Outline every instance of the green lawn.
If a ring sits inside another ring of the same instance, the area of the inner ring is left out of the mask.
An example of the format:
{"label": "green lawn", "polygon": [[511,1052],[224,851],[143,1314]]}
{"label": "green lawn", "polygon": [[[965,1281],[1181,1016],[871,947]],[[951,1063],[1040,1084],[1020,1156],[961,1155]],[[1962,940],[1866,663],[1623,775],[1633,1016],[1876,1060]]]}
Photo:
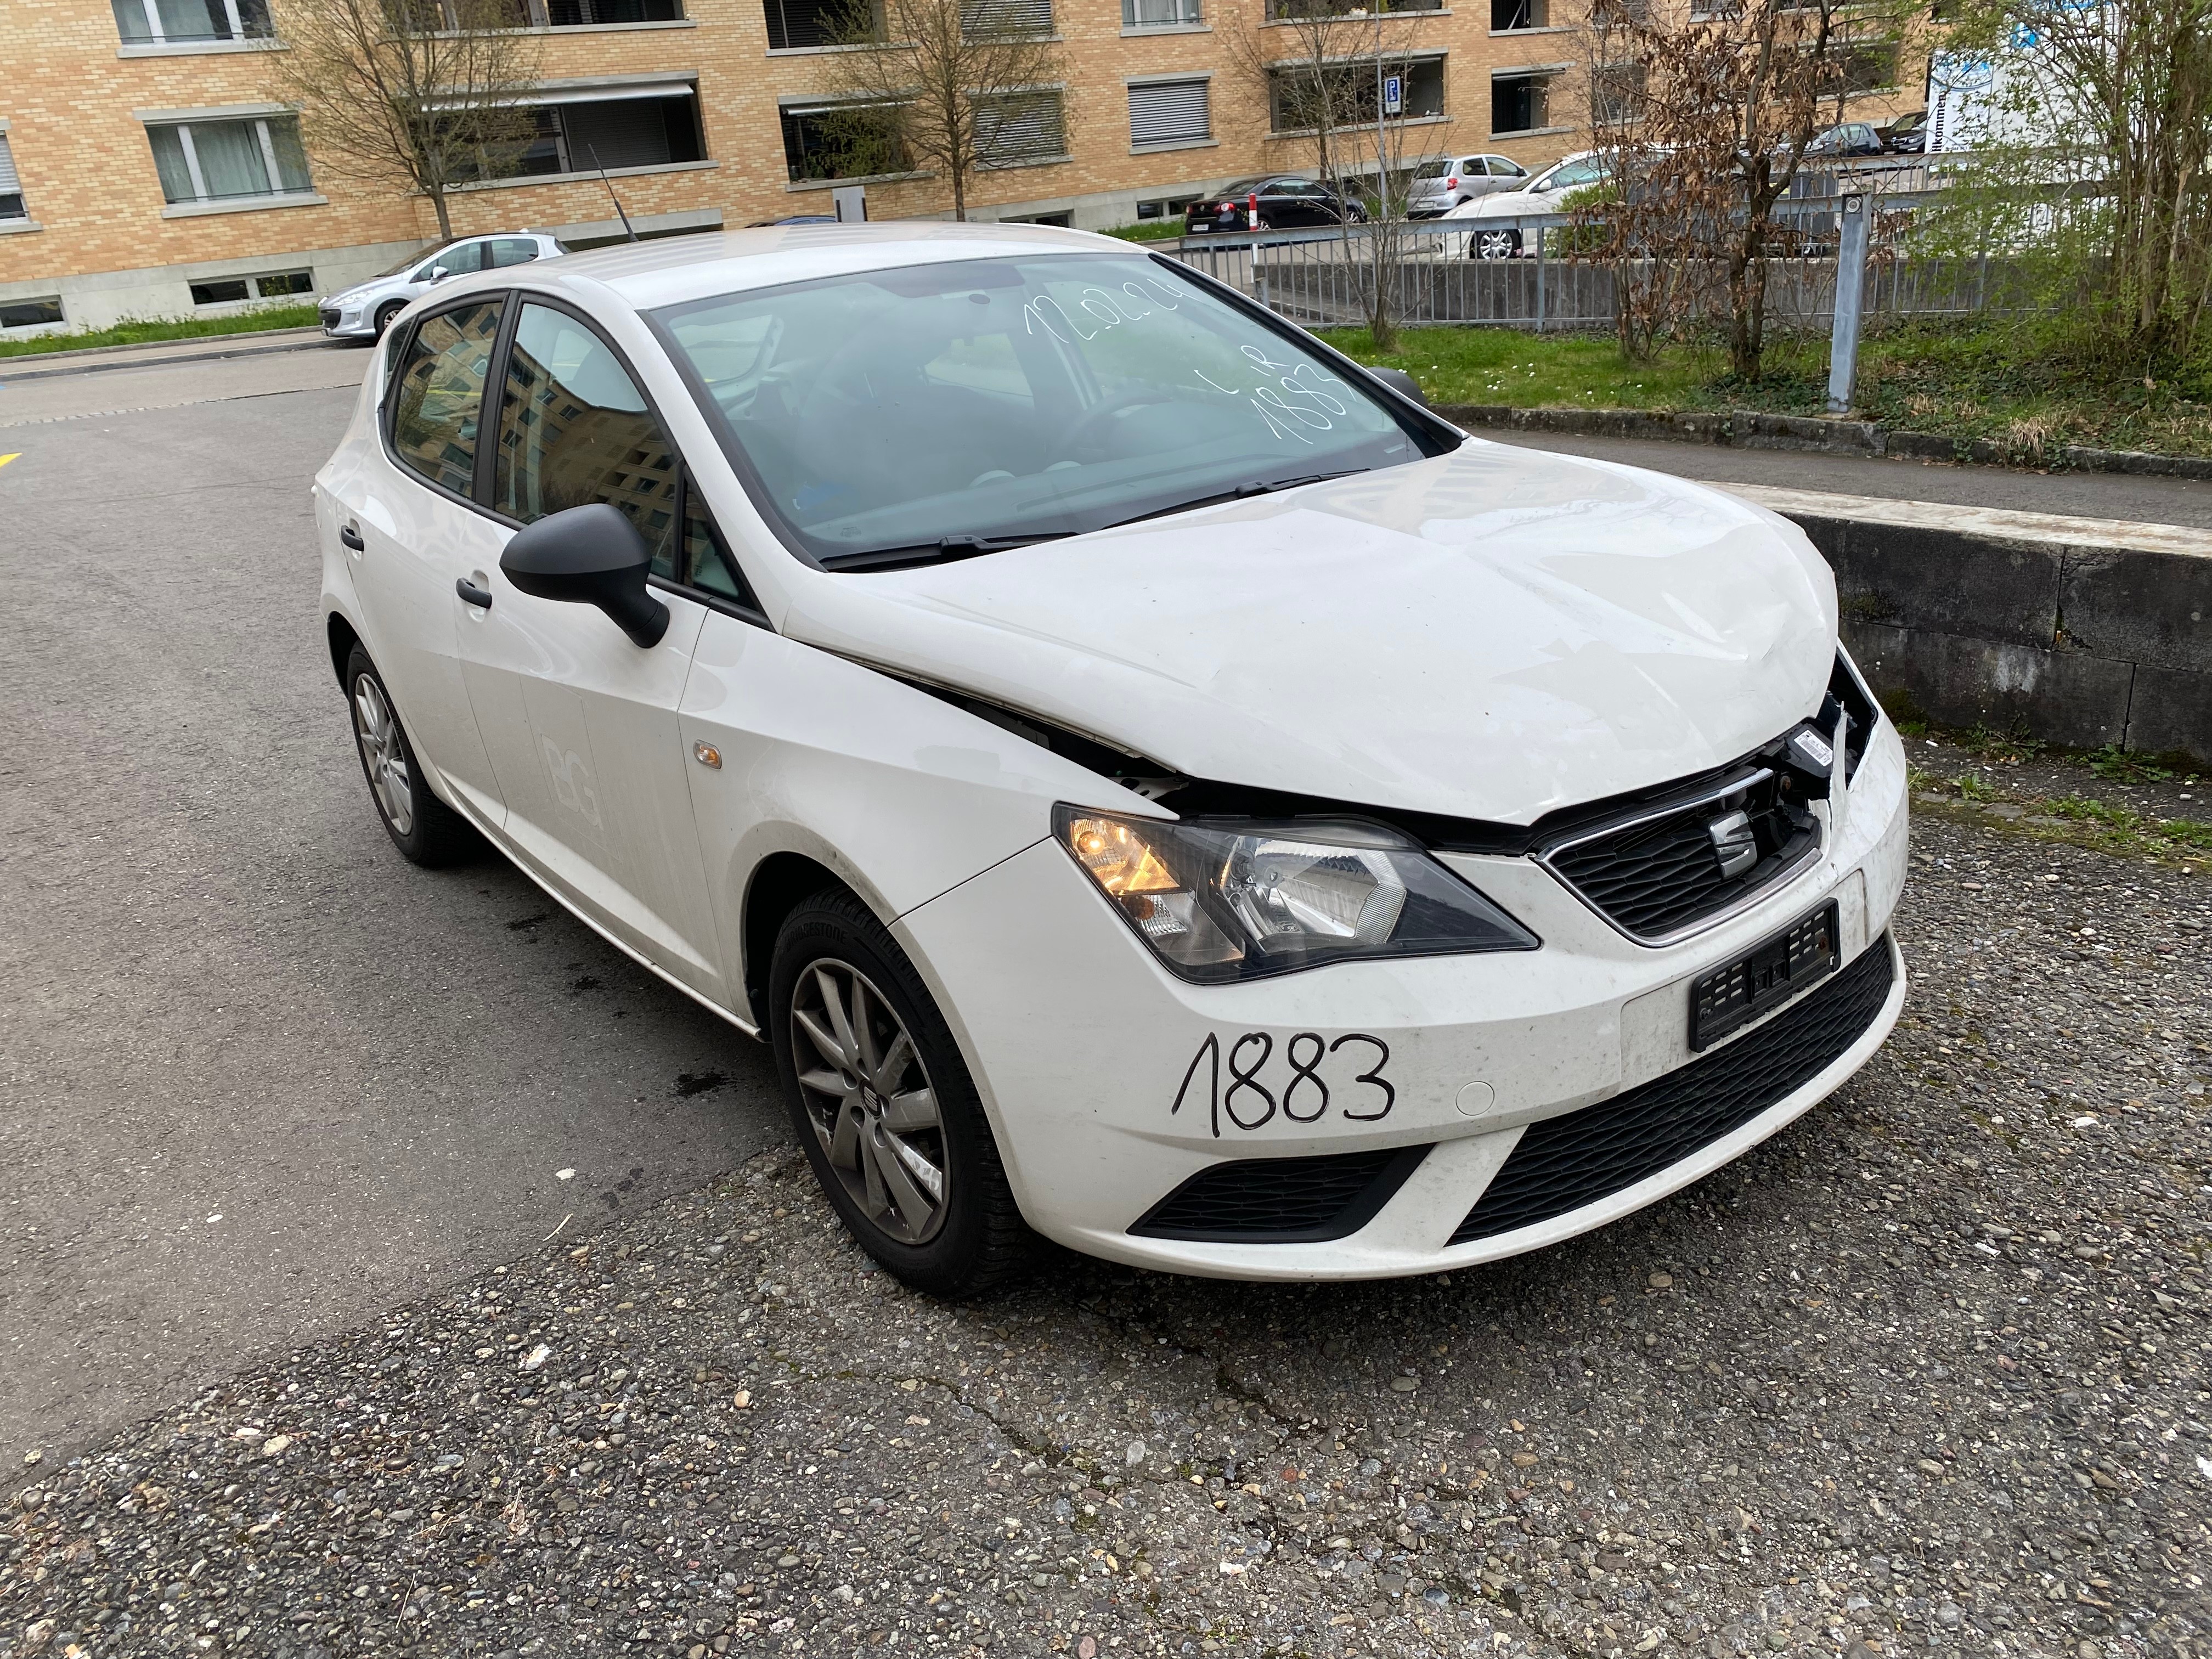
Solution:
{"label": "green lawn", "polygon": [[102,329],[80,331],[0,342],[0,357],[35,355],[104,346],[136,344],[203,337],[223,336],[314,325],[319,321],[317,308],[312,303],[276,304],[231,316],[167,319],[131,319]]}
{"label": "green lawn", "polygon": [[1106,229],[1103,234],[1124,240],[1137,241],[1148,241],[1170,240],[1182,236],[1184,232],[1184,221],[1179,213],[1175,216],[1140,222]]}
{"label": "green lawn", "polygon": [[[1897,428],[2001,442],[2021,460],[2035,462],[2066,444],[2212,456],[2212,362],[2155,381],[2136,374],[2094,374],[2073,368],[2025,328],[1919,325],[1872,335],[1862,343],[1855,416]],[[1824,411],[1827,365],[1826,338],[1787,340],[1771,351],[1760,381],[1737,381],[1718,348],[1669,348],[1647,363],[1625,362],[1609,336],[1544,335],[1498,328],[1401,329],[1396,352],[1377,355],[1364,329],[1324,330],[1322,337],[1358,360],[1408,370],[1435,403],[1551,407],[1729,410],[1816,415]]]}

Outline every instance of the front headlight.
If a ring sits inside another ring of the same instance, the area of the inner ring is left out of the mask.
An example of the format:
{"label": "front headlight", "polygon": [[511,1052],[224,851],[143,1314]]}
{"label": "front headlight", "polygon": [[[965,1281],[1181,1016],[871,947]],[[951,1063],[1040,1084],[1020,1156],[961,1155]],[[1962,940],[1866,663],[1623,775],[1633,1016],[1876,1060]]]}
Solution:
{"label": "front headlight", "polygon": [[1230,819],[1165,821],[1127,817],[1061,805],[1055,809],[1055,831],[1078,863],[1170,971],[1189,981],[1213,982],[1253,978],[1355,958],[1535,949],[1540,941],[1508,915],[1430,856],[1419,844],[1386,826],[1355,822]]}

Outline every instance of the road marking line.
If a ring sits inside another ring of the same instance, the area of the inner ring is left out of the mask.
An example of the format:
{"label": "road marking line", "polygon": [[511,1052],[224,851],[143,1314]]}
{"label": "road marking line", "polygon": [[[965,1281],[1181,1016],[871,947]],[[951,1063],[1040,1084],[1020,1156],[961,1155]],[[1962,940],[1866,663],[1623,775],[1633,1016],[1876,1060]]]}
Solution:
{"label": "road marking line", "polygon": [[0,455],[0,467],[3,467],[14,460],[20,458],[21,452]]}

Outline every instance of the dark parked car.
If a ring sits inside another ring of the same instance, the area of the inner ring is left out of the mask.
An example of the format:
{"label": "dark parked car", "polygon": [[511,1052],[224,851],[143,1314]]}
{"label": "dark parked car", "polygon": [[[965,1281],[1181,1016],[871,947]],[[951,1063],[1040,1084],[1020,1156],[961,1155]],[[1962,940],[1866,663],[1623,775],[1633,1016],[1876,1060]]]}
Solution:
{"label": "dark parked car", "polygon": [[1318,181],[1291,175],[1266,175],[1236,182],[1224,187],[1218,193],[1190,204],[1184,213],[1186,234],[1335,225],[1343,222],[1364,223],[1368,216],[1364,207],[1344,191]]}
{"label": "dark parked car", "polygon": [[1900,116],[1877,130],[1877,135],[1889,152],[1899,154],[1923,154],[1925,148],[1929,112],[1924,107]]}

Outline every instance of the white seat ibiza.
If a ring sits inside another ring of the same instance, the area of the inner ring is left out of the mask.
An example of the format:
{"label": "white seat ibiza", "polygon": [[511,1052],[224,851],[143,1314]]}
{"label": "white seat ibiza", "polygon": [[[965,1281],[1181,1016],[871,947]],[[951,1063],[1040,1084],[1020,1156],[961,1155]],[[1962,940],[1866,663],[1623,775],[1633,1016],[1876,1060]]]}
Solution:
{"label": "white seat ibiza", "polygon": [[403,854],[434,866],[487,840],[612,944],[775,1049],[797,1133],[844,1222],[895,1273],[946,1294],[975,1291],[1017,1267],[1034,1232],[1146,1267],[1237,1278],[1327,1279],[1435,1272],[1542,1246],[1656,1200],[1769,1136],[1849,1078],[1891,1030],[1905,985],[1888,927],[1905,867],[1905,765],[1898,739],[1839,646],[1833,580],[1802,533],[1778,517],[1696,483],[1469,439],[1396,386],[1175,262],[1072,231],[928,223],[790,228],[669,240],[454,279],[387,333],[345,439],[316,481],[327,629],[376,809]]}

